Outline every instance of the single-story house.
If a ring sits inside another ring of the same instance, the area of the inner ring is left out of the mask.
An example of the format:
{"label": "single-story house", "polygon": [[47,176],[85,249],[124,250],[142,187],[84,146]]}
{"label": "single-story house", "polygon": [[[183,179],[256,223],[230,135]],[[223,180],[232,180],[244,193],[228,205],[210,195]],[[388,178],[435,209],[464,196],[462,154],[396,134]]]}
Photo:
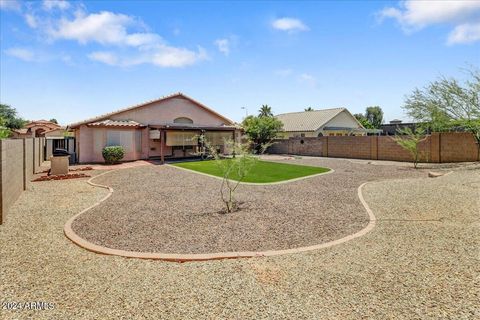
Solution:
{"label": "single-story house", "polygon": [[74,131],[74,135],[76,139],[76,154],[78,162],[82,163],[103,162],[102,151],[105,146],[122,145],[125,150],[125,156],[123,160],[128,161],[143,159],[162,159],[188,157],[198,154],[199,140],[198,138],[202,133],[211,144],[223,147],[225,139],[240,139],[240,131],[234,122],[197,101],[181,93],[176,93],[171,95],[129,107],[70,125],[69,128]]}
{"label": "single-story house", "polygon": [[283,131],[278,135],[282,138],[299,137],[339,136],[354,135],[366,135],[368,131],[361,124],[346,108],[331,108],[333,109],[328,109],[288,113],[280,114],[275,117],[283,122]]}
{"label": "single-story house", "polygon": [[61,128],[61,126],[56,123],[50,121],[44,120],[36,120],[28,123],[21,129],[16,129],[12,130],[12,138],[22,138],[43,137],[46,132],[53,131]]}

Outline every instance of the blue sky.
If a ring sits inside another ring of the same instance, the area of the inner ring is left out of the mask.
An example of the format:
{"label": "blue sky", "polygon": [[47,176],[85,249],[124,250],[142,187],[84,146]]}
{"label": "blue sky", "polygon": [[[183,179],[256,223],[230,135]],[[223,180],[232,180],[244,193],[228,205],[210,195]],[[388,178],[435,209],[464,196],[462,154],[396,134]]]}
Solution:
{"label": "blue sky", "polygon": [[44,119],[57,118],[63,125],[180,91],[198,100],[237,122],[245,115],[244,106],[251,115],[263,104],[269,104],[275,113],[301,111],[308,106],[316,109],[345,106],[353,113],[363,112],[366,106],[379,105],[384,109],[386,121],[395,118],[405,119],[401,108],[406,94],[441,75],[463,78],[462,68],[468,65],[480,66],[480,1],[428,1],[257,2],[249,1],[232,3],[216,1],[209,2],[111,1],[47,1],[23,2],[12,0],[0,0],[0,101],[15,106],[22,117],[29,119]]}

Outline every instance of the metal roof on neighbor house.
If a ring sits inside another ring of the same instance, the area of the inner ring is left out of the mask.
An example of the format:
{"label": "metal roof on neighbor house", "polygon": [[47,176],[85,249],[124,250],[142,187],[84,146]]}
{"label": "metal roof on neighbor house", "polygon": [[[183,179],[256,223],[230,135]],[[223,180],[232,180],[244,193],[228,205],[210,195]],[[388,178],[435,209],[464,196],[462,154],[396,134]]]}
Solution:
{"label": "metal roof on neighbor house", "polygon": [[290,132],[307,131],[315,131],[324,125],[337,115],[347,109],[343,108],[331,108],[333,109],[328,109],[309,111],[299,112],[280,114],[276,116],[279,120],[283,122],[283,127],[284,131]]}

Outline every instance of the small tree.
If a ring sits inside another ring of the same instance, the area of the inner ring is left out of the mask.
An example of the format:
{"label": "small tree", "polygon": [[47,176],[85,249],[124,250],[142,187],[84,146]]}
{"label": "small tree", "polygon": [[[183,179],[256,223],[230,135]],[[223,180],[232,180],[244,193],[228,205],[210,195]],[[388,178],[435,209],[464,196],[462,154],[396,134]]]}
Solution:
{"label": "small tree", "polygon": [[271,140],[275,138],[280,130],[282,129],[283,125],[281,121],[274,117],[268,116],[254,117],[256,116],[248,116],[242,123],[245,133],[249,139],[253,142],[253,146],[256,151],[259,152],[261,151],[261,147],[271,142]]}
{"label": "small tree", "polygon": [[102,151],[102,155],[106,163],[111,164],[117,163],[118,162],[123,159],[125,152],[123,147],[121,146],[106,146],[108,147],[104,147]]}
{"label": "small tree", "polygon": [[425,130],[421,128],[416,128],[414,132],[412,129],[407,127],[407,128],[397,130],[400,135],[393,137],[397,144],[399,144],[402,148],[406,150],[412,155],[414,167],[416,169],[420,160],[421,153],[419,149],[419,144],[426,139]]}
{"label": "small tree", "polygon": [[50,119],[49,121],[53,123],[58,124],[58,121],[54,118]]}
{"label": "small tree", "polygon": [[[215,163],[222,173],[222,183],[220,189],[220,193],[221,199],[225,206],[225,213],[230,213],[236,211],[238,208],[238,204],[235,198],[235,192],[240,183],[241,183],[258,161],[258,159],[251,150],[251,143],[238,143],[232,140],[224,140],[224,148],[236,156],[232,157],[229,157],[220,153],[217,146],[211,145],[202,135],[200,138],[203,144],[210,154],[213,156]],[[262,147],[262,153],[264,149],[267,147]]]}
{"label": "small tree", "polygon": [[309,108],[305,108],[304,111],[308,112],[309,111],[313,111],[315,110],[311,107],[307,107]]}

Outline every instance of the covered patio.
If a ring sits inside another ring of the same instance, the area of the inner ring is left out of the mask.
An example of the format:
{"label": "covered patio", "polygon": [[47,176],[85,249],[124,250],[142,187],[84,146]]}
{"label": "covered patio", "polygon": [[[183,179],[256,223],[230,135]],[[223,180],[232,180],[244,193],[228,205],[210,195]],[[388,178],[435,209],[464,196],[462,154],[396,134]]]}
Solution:
{"label": "covered patio", "polygon": [[[185,123],[172,123],[174,124],[156,125],[148,125],[149,134],[148,139],[148,159],[156,159],[164,163],[166,159],[191,158],[200,156],[205,150],[204,141],[208,141],[210,144],[219,148],[221,152],[225,152],[225,140],[234,140],[239,138],[235,133],[238,128],[234,126],[204,126]],[[200,139],[202,135],[205,139]]]}

